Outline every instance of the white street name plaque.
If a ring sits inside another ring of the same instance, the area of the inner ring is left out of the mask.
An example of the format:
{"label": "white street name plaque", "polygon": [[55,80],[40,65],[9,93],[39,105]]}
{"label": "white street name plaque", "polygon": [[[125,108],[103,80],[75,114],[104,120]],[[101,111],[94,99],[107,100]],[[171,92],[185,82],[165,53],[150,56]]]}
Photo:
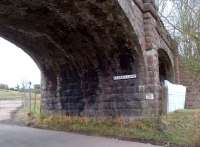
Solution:
{"label": "white street name plaque", "polygon": [[115,76],[114,75],[113,80],[122,80],[131,79],[135,79],[137,77],[136,74],[132,74],[134,75],[129,75]]}

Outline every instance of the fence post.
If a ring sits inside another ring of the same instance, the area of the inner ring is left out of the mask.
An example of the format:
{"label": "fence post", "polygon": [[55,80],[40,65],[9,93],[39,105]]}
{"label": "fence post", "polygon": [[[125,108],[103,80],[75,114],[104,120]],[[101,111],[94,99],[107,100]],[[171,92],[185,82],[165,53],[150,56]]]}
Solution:
{"label": "fence post", "polygon": [[26,96],[25,89],[23,89],[23,93],[24,103],[24,109],[26,112],[27,103]]}
{"label": "fence post", "polygon": [[36,92],[35,90],[34,97],[34,112],[36,112]]}
{"label": "fence post", "polygon": [[31,113],[32,102],[31,89],[31,82],[29,82],[29,105],[30,109],[29,107],[29,112]]}

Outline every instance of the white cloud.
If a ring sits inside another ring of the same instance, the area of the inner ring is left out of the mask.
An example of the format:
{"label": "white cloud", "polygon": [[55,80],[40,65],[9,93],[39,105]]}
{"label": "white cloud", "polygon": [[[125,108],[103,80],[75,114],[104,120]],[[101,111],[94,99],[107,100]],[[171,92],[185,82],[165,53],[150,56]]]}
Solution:
{"label": "white cloud", "polygon": [[13,44],[7,41],[2,38],[0,38],[0,83],[8,84],[11,87],[13,87],[21,83],[22,80],[26,80],[30,81],[34,84],[39,84],[40,82],[40,71],[35,62],[31,59],[32,58],[19,48]]}

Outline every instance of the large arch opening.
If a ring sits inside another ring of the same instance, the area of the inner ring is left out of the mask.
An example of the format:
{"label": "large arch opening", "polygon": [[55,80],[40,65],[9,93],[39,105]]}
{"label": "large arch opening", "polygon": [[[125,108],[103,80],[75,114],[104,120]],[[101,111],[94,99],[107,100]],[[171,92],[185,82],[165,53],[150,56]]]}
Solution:
{"label": "large arch opening", "polygon": [[[0,70],[1,68],[0,75],[0,123],[4,123],[15,122],[19,114],[22,117],[26,111],[29,112],[28,110],[33,111],[38,111],[40,106],[39,107],[40,97],[40,87],[41,77],[40,70],[37,65],[31,58],[31,57],[22,50],[10,42],[0,37]],[[36,100],[38,104],[36,106]],[[20,114],[17,113],[20,111]]]}
{"label": "large arch opening", "polygon": [[[43,0],[35,2],[30,0],[24,1],[15,1],[10,0],[0,2],[0,9],[4,10],[0,15],[0,35],[20,47],[31,56],[38,65],[41,71],[42,77],[42,89],[43,109],[45,113],[62,113],[66,115],[120,115],[141,115],[142,107],[139,100],[143,100],[139,94],[138,87],[145,83],[144,78],[144,60],[141,47],[135,32],[128,19],[116,0],[109,0],[100,2],[96,1],[66,1],[61,2],[55,1],[47,2]],[[133,78],[122,80],[113,80],[114,76],[132,75],[133,74],[137,76]]]}
{"label": "large arch opening", "polygon": [[21,86],[22,82],[31,82],[32,84],[32,86],[40,84],[41,80],[41,75],[40,70],[37,65],[28,54],[27,54],[22,50],[10,42],[2,38],[0,38],[0,48],[1,46],[0,55],[0,66],[1,70],[0,75],[0,83],[8,85],[8,87],[12,89],[16,89],[17,86]]}
{"label": "large arch opening", "polygon": [[163,84],[164,84],[164,81],[167,80],[171,82],[174,82],[174,71],[172,63],[168,55],[163,49],[159,49],[158,52],[159,67],[159,71],[160,83]]}

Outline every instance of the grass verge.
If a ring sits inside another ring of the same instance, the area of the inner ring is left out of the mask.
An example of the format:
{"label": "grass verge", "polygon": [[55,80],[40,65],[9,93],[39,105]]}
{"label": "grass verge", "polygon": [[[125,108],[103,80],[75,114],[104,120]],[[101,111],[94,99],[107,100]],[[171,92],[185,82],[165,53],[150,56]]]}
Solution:
{"label": "grass verge", "polygon": [[167,144],[170,146],[174,146],[199,147],[200,137],[200,110],[185,110],[183,111],[178,111],[174,113],[170,113],[169,115],[162,116],[159,120],[154,118],[142,119],[135,120],[131,121],[121,117],[113,119],[101,118],[74,117],[66,116],[47,116],[29,115],[28,123],[36,127],[71,132],[84,133],[82,134],[92,135],[105,136],[123,139],[130,140],[145,142],[150,142],[156,144]]}

